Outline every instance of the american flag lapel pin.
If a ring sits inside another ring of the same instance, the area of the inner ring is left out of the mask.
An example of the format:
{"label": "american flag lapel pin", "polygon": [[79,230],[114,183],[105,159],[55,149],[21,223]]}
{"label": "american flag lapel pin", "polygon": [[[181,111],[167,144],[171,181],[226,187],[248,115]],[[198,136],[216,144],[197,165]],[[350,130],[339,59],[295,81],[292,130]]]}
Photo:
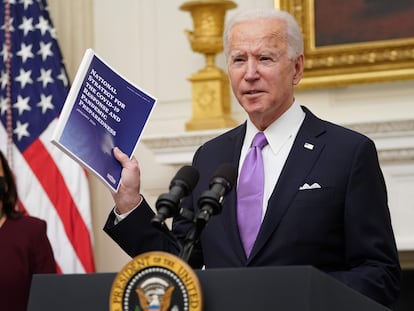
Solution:
{"label": "american flag lapel pin", "polygon": [[307,142],[304,144],[304,148],[311,150],[313,150],[314,146],[313,144]]}

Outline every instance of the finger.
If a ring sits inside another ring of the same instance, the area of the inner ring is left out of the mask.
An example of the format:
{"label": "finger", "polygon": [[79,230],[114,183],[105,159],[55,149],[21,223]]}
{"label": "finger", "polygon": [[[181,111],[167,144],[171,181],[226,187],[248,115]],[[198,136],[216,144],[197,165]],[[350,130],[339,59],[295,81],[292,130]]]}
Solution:
{"label": "finger", "polygon": [[123,153],[118,147],[114,147],[113,152],[116,159],[122,163],[130,159],[129,158],[127,155],[128,154]]}

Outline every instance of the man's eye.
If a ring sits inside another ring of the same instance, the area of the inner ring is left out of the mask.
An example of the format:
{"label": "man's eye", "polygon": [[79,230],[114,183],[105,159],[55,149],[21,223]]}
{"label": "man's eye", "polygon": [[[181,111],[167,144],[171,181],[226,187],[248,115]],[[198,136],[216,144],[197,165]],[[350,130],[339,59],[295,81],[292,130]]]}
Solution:
{"label": "man's eye", "polygon": [[261,61],[271,61],[272,59],[271,58],[266,56],[263,56],[258,59]]}
{"label": "man's eye", "polygon": [[241,58],[235,58],[233,59],[233,63],[239,63],[244,61],[244,59],[240,57]]}

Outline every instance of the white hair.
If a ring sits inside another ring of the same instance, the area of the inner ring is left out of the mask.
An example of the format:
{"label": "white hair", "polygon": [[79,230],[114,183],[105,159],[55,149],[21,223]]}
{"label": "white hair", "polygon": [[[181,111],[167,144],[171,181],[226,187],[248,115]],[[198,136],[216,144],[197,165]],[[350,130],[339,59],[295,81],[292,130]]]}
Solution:
{"label": "white hair", "polygon": [[302,33],[298,24],[294,17],[289,13],[285,11],[281,10],[273,9],[255,9],[253,10],[241,11],[237,13],[227,22],[224,30],[223,39],[224,51],[227,58],[228,54],[228,44],[230,32],[234,25],[238,23],[257,20],[279,20],[285,22],[286,26],[286,32],[288,48],[288,57],[291,59],[295,59],[298,55],[302,54],[304,50],[303,43],[303,38]]}

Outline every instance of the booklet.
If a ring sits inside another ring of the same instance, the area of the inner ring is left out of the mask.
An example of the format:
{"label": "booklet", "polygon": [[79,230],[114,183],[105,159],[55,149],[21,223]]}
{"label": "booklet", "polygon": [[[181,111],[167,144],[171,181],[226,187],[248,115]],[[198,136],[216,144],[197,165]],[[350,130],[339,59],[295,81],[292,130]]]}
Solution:
{"label": "booklet", "polygon": [[63,151],[100,179],[114,192],[118,190],[120,183],[122,167],[113,154],[113,148],[118,147],[131,158],[139,142],[141,136],[156,102],[155,98],[129,82],[112,68],[90,48],[85,53],[63,107],[52,137],[52,142]]}

